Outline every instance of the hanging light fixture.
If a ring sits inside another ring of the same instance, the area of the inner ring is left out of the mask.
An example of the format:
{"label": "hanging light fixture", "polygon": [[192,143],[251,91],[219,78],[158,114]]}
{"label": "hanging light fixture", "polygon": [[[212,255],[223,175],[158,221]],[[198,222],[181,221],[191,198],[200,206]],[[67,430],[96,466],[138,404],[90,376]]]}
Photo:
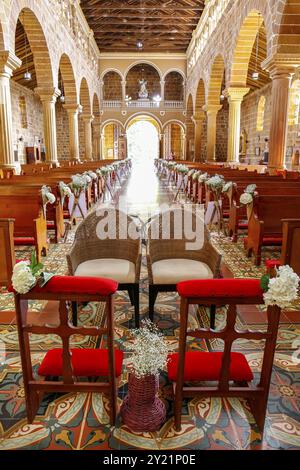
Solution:
{"label": "hanging light fixture", "polygon": [[61,103],[65,103],[65,99],[64,88],[63,82],[61,74],[60,75],[60,81],[59,88],[61,92],[60,98],[59,98]]}
{"label": "hanging light fixture", "polygon": [[142,19],[141,36],[139,40],[138,39],[136,45],[139,50],[142,50],[144,46],[144,42],[143,40],[144,34],[145,28],[144,30],[145,14],[145,9],[143,0],[140,0],[140,7],[142,14]]}
{"label": "hanging light fixture", "polygon": [[26,71],[24,74],[24,80],[29,81],[32,79],[32,76],[28,69],[27,54],[27,37],[26,32],[24,26],[24,11],[23,13],[23,22],[24,36],[24,40],[25,58],[25,65]]}
{"label": "hanging light fixture", "polygon": [[256,81],[259,79],[258,64],[259,43],[260,35],[260,14],[258,14],[258,30],[256,40],[256,59],[255,70],[252,74],[252,79]]}

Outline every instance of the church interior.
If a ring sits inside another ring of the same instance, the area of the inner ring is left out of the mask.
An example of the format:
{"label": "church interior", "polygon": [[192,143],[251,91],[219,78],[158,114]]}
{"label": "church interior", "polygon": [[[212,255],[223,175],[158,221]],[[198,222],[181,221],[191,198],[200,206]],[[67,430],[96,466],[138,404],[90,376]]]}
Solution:
{"label": "church interior", "polygon": [[300,275],[300,0],[0,0],[0,451],[31,450],[163,451],[236,450],[300,450],[300,301],[298,293]]}

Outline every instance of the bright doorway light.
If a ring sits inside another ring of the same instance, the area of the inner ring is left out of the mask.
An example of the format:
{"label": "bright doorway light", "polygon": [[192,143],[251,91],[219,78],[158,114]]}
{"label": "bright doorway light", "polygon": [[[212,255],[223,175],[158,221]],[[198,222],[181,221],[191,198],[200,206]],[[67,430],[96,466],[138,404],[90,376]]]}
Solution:
{"label": "bright doorway light", "polygon": [[146,161],[152,161],[159,156],[159,136],[157,128],[154,124],[147,120],[139,120],[130,125],[127,131],[127,135],[128,157],[132,158],[133,161],[139,161],[137,162]]}

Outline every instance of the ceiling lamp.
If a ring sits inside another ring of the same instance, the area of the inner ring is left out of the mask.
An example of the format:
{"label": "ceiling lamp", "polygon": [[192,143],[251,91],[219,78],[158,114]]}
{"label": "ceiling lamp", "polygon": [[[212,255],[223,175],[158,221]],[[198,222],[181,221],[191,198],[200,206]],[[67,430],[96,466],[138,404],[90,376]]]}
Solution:
{"label": "ceiling lamp", "polygon": [[259,79],[258,64],[259,43],[260,35],[260,16],[258,13],[258,29],[256,41],[256,55],[255,70],[252,74],[252,79],[256,81]]}
{"label": "ceiling lamp", "polygon": [[143,42],[140,40],[138,40],[136,44],[136,45],[138,49],[142,49],[143,47]]}
{"label": "ceiling lamp", "polygon": [[225,99],[225,97],[223,93],[221,93],[220,97],[220,101],[224,101]]}
{"label": "ceiling lamp", "polygon": [[[32,79],[32,76],[28,69],[27,54],[27,37],[26,32],[24,26],[23,26],[24,30],[24,40],[25,58],[25,63],[26,71],[24,74],[24,80],[29,81]],[[24,11],[23,13],[23,25],[24,25]]]}

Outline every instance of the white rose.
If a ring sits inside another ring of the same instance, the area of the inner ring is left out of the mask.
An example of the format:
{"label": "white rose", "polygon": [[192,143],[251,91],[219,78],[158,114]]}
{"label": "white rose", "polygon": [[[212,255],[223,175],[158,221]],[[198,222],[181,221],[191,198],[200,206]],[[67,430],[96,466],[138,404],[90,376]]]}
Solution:
{"label": "white rose", "polygon": [[46,192],[46,196],[48,200],[48,202],[52,204],[55,203],[56,199],[56,198],[53,193],[48,192],[47,194]]}
{"label": "white rose", "polygon": [[243,193],[240,197],[240,204],[245,205],[251,204],[253,202],[253,198],[251,194],[249,193]]}
{"label": "white rose", "polygon": [[27,266],[22,265],[22,267],[18,266],[18,262],[13,271],[12,280],[12,284],[15,291],[21,294],[25,294],[30,291],[30,289],[34,286],[36,282],[36,278],[33,276],[30,268],[27,264]]}

